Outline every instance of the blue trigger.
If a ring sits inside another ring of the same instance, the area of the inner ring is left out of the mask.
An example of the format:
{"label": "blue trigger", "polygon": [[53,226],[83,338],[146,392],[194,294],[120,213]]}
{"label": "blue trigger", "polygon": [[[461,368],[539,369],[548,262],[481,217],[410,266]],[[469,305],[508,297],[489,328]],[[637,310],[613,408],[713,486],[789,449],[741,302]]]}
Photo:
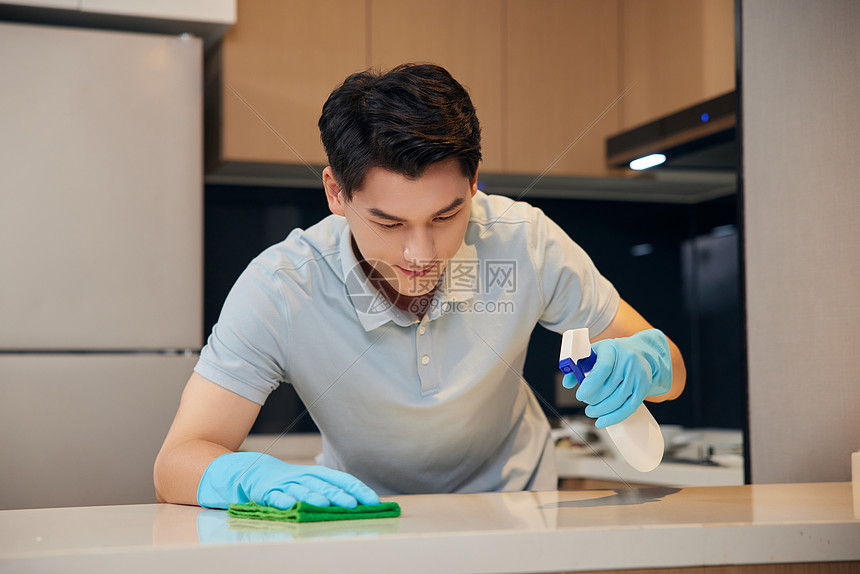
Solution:
{"label": "blue trigger", "polygon": [[592,349],[588,358],[580,359],[577,364],[582,372],[586,374],[592,370],[597,359],[596,353]]}
{"label": "blue trigger", "polygon": [[587,373],[591,371],[596,361],[597,357],[595,352],[592,349],[589,356],[575,362],[570,358],[566,358],[559,362],[559,367],[562,373],[567,374],[573,373],[579,384],[582,383]]}

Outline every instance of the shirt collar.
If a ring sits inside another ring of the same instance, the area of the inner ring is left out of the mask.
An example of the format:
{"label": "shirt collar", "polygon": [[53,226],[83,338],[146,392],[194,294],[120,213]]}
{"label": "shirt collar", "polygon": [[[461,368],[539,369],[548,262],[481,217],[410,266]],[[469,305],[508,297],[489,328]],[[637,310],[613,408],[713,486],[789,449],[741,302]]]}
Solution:
{"label": "shirt collar", "polygon": [[340,255],[344,276],[344,282],[347,293],[350,298],[362,325],[367,332],[371,331],[390,321],[402,326],[406,326],[414,322],[414,318],[397,308],[377,289],[373,286],[362,269],[352,248],[352,238],[349,226],[345,226],[340,238]]}
{"label": "shirt collar", "polygon": [[[374,287],[361,268],[352,248],[352,236],[348,226],[344,226],[339,242],[340,254],[346,290],[352,302],[362,326],[369,332],[390,321],[402,326],[407,326],[415,322],[415,316],[396,308],[380,291]],[[434,320],[444,312],[448,312],[459,306],[451,303],[469,304],[478,288],[479,266],[476,247],[464,239],[459,249],[448,263],[437,286],[433,301],[427,315],[428,320]]]}

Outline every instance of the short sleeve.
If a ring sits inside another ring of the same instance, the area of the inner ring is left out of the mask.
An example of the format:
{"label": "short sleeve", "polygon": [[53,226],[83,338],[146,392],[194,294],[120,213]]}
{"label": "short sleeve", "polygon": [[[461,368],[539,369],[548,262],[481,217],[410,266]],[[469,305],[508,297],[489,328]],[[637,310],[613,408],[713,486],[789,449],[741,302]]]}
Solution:
{"label": "short sleeve", "polygon": [[560,227],[540,210],[534,209],[531,249],[544,306],[539,322],[544,327],[560,334],[569,329],[588,327],[591,336],[595,336],[609,326],[617,311],[619,303],[619,295],[613,285],[599,272],[586,252],[567,235]]}
{"label": "short sleeve", "polygon": [[219,318],[211,333],[194,370],[201,376],[241,396],[262,405],[270,393],[285,379],[286,365],[286,343],[288,332],[288,309],[275,273],[265,269],[258,263],[252,262],[235,283],[226,299]]}

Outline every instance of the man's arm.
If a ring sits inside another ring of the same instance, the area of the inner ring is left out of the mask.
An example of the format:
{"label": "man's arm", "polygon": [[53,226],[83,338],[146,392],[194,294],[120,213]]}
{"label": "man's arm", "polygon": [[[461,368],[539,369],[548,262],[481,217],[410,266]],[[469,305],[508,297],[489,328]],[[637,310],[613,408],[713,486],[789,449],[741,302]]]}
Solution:
{"label": "man's arm", "polygon": [[[591,338],[591,342],[612,338],[628,337],[643,330],[653,328],[640,314],[625,301],[621,299],[615,316],[609,326],[596,336]],[[677,398],[684,390],[686,378],[686,370],[683,358],[676,344],[667,337],[672,363],[672,384],[669,391],[660,395],[645,398],[650,402],[660,402]]]}
{"label": "man's arm", "polygon": [[153,466],[157,501],[193,505],[197,504],[197,491],[200,480],[208,465],[220,455],[236,451],[245,439],[259,412],[261,406],[230,391],[194,373],[186,384],[176,416]]}
{"label": "man's arm", "polygon": [[320,506],[334,505],[353,508],[359,504],[379,504],[379,498],[373,490],[351,475],[321,466],[292,465],[264,453],[235,453],[246,437],[260,409],[259,405],[227,390],[195,373],[190,378],[183,393],[178,411],[154,465],[154,481],[158,501],[227,509],[230,504],[252,502],[287,509],[299,500]]}

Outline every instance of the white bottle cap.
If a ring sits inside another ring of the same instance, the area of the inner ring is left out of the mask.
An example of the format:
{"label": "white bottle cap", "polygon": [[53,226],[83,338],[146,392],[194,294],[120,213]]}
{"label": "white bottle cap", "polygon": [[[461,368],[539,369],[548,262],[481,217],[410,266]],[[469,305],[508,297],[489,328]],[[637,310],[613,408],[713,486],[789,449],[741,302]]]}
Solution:
{"label": "white bottle cap", "polygon": [[589,357],[591,353],[591,347],[587,328],[567,330],[563,334],[560,357],[560,361],[569,358],[575,361]]}

